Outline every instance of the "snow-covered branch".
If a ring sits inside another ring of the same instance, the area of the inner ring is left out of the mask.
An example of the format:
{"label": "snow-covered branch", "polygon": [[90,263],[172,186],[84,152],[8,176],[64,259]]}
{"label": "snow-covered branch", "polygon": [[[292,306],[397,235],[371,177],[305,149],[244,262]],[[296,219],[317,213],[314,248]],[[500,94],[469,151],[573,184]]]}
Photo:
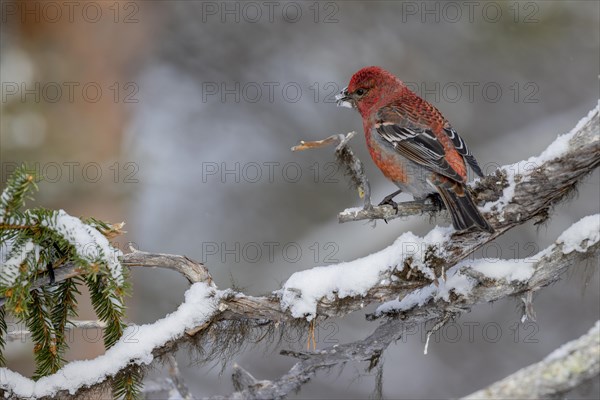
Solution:
{"label": "snow-covered branch", "polygon": [[465,400],[504,399],[530,399],[553,398],[566,393],[600,374],[600,320],[585,334],[579,338],[567,343],[547,356],[544,360],[522,369],[491,385],[464,398]]}
{"label": "snow-covered branch", "polygon": [[99,385],[104,385],[106,380],[113,378],[119,373],[130,367],[148,365],[157,357],[173,346],[176,341],[182,341],[186,334],[186,330],[208,325],[218,311],[221,293],[205,283],[200,282],[192,285],[185,295],[185,300],[176,311],[152,324],[128,326],[119,341],[102,355],[91,360],[75,361],[69,363],[56,373],[34,381],[6,368],[0,368],[0,388],[16,398],[43,398],[78,396],[86,399],[86,393]]}
{"label": "snow-covered branch", "polygon": [[[350,343],[330,347],[314,352],[281,352],[301,359],[284,375],[276,381],[254,381],[242,390],[227,397],[217,396],[213,399],[247,399],[280,398],[297,390],[320,370],[325,369],[351,361],[369,361],[369,370],[376,366],[380,357],[388,346],[418,325],[433,323],[432,330],[437,330],[452,318],[455,318],[476,304],[494,301],[510,296],[521,295],[527,300],[527,294],[558,280],[572,265],[591,257],[597,257],[600,252],[600,213],[585,218],[573,225],[560,236],[554,244],[527,260],[475,260],[472,265],[464,264],[455,267],[447,273],[447,280],[412,291],[401,300],[393,301],[382,305],[370,319],[386,316],[390,317],[365,339]],[[234,376],[248,373],[238,368],[234,372]],[[582,372],[582,380],[588,373]],[[573,382],[578,378],[572,377]]]}
{"label": "snow-covered branch", "polygon": [[[85,396],[126,369],[146,366],[187,342],[193,342],[209,330],[218,333],[222,323],[258,323],[262,326],[286,326],[278,322],[300,323],[319,318],[340,317],[374,302],[383,303],[371,318],[388,317],[367,339],[314,352],[286,353],[301,359],[286,375],[275,381],[259,381],[239,367],[235,370],[238,391],[226,398],[278,398],[296,390],[319,370],[350,361],[369,361],[371,368],[375,366],[384,350],[410,327],[429,321],[438,326],[476,304],[515,295],[524,295],[527,315],[533,315],[529,294],[558,279],[570,266],[587,258],[597,256],[600,250],[600,215],[585,218],[563,233],[553,245],[529,259],[510,262],[501,260],[465,261],[468,255],[506,231],[531,219],[546,219],[553,206],[568,194],[581,178],[595,169],[600,162],[600,131],[599,108],[597,107],[569,133],[560,137],[539,156],[501,169],[495,174],[475,183],[474,190],[496,232],[492,235],[482,232],[456,232],[451,228],[435,228],[423,238],[408,232],[399,237],[391,246],[369,256],[346,263],[315,268],[293,274],[281,289],[268,296],[255,297],[229,290],[218,290],[205,267],[185,257],[134,251],[121,257],[121,265],[170,268],[182,273],[192,284],[178,310],[153,324],[128,327],[120,340],[103,355],[92,360],[71,362],[55,374],[33,381],[5,368],[0,369],[0,389],[15,397],[43,398],[57,396]],[[74,265],[64,265],[56,270],[56,281],[80,274]]]}

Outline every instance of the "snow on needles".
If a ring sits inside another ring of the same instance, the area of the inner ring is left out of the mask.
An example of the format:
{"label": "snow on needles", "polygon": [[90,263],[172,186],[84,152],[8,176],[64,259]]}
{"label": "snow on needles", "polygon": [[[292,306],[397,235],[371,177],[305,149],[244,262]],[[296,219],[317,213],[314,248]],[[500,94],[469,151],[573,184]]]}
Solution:
{"label": "snow on needles", "polygon": [[22,263],[33,253],[35,259],[33,264],[38,263],[40,248],[30,240],[27,240],[21,248],[17,250],[17,254],[13,255],[4,262],[4,255],[8,256],[11,252],[10,250],[6,250],[2,256],[2,273],[0,276],[0,280],[2,284],[8,287],[12,286],[19,276],[19,270]]}
{"label": "snow on needles", "polygon": [[558,137],[538,156],[533,156],[526,160],[502,167],[506,175],[508,186],[504,188],[502,196],[497,201],[486,203],[481,209],[485,212],[489,212],[503,207],[511,202],[514,195],[517,182],[517,176],[526,177],[528,173],[540,167],[543,163],[560,157],[568,151],[570,142],[573,137],[600,112],[600,100],[597,106],[589,112],[587,116],[581,119],[571,131]]}
{"label": "snow on needles", "polygon": [[365,295],[372,287],[386,279],[386,273],[393,271],[399,265],[402,270],[405,259],[411,258],[411,268],[416,268],[431,279],[435,279],[433,271],[427,267],[424,259],[426,251],[431,247],[436,246],[439,250],[454,231],[452,227],[436,227],[423,238],[417,236],[409,232],[403,234],[390,246],[378,252],[356,260],[335,265],[318,267],[294,273],[277,293],[281,298],[281,305],[284,310],[288,309],[295,318],[307,317],[308,321],[315,317],[318,300],[325,298],[332,300],[336,297],[341,298]]}
{"label": "snow on needles", "polygon": [[207,321],[218,309],[220,294],[213,288],[204,283],[196,283],[189,288],[185,294],[185,302],[179,306],[177,310],[152,324],[138,326],[134,325],[127,328],[119,341],[102,355],[91,360],[75,361],[69,363],[56,373],[34,381],[6,368],[0,368],[0,387],[17,396],[25,398],[39,398],[45,396],[54,397],[60,390],[66,390],[73,394],[81,387],[96,384],[119,371],[132,361],[137,364],[150,364],[153,360],[152,351],[168,342],[181,336],[186,330],[200,325]]}
{"label": "snow on needles", "polygon": [[84,223],[78,218],[69,215],[63,210],[59,210],[51,220],[43,220],[41,224],[55,231],[65,238],[76,249],[78,256],[90,263],[96,262],[100,259],[106,262],[113,278],[121,286],[124,282],[121,265],[118,258],[122,253],[111,246],[107,238],[103,235],[95,228]]}

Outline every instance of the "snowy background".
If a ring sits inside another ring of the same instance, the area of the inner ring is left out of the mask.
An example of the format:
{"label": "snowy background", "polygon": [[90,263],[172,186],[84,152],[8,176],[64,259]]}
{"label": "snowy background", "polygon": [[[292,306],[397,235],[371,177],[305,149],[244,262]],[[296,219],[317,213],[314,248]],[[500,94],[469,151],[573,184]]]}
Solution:
{"label": "snowy background", "polygon": [[[127,237],[121,239],[122,248],[128,239],[144,250],[183,254],[206,263],[220,288],[236,285],[252,295],[276,290],[293,272],[364,256],[386,247],[408,229],[421,237],[436,224],[449,225],[448,219],[413,218],[385,223],[337,223],[337,212],[362,203],[335,165],[330,148],[293,154],[288,149],[302,139],[309,140],[361,129],[360,117],[354,111],[336,108],[332,98],[362,66],[379,65],[393,72],[441,110],[467,142],[486,172],[540,153],[560,133],[568,132],[597,102],[599,90],[600,5],[596,2],[391,2],[274,2],[272,8],[261,3],[176,1],[172,2],[91,2],[98,8],[77,7],[71,19],[65,5],[59,17],[53,9],[3,1],[0,61],[2,86],[1,153],[3,183],[15,162],[29,161],[50,178],[41,188],[37,204],[81,215],[127,222]],[[534,303],[538,319],[535,324],[518,325],[520,304],[516,299],[477,307],[430,343],[428,356],[423,355],[425,330],[420,330],[389,349],[384,358],[384,395],[388,398],[439,398],[463,396],[542,358],[563,343],[585,333],[600,316],[599,280],[593,266],[580,265],[564,280],[537,293]],[[580,186],[578,197],[558,207],[550,222],[540,227],[527,224],[479,251],[475,256],[506,259],[530,256],[552,243],[565,228],[587,215],[598,212],[599,176],[597,171]],[[176,273],[154,270],[134,272],[134,295],[130,300],[129,320],[139,323],[151,322],[176,309],[187,285]],[[374,390],[374,376],[365,373],[362,365],[320,375],[297,394],[297,398],[366,398]],[[198,396],[231,392],[230,370],[196,365],[186,350],[177,355],[187,382]],[[275,347],[259,346],[235,357],[235,361],[260,379],[273,379],[287,370],[295,360],[279,355]],[[376,327],[357,312],[341,321],[331,320],[318,329],[320,347],[363,338]],[[370,161],[361,136],[351,143],[366,166],[376,202],[394,190]],[[8,366],[27,375],[32,370],[30,343],[10,347]],[[89,358],[103,351],[97,341],[74,337],[69,359]],[[598,384],[588,386],[569,397],[597,398]],[[303,348],[306,338],[287,337],[282,346]],[[83,300],[81,318],[93,318]]]}

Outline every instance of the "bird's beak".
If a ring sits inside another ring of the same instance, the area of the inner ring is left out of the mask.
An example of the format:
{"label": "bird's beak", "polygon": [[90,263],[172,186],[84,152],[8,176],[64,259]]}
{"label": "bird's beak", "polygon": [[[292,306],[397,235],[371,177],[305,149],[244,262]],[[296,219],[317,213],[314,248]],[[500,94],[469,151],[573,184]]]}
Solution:
{"label": "bird's beak", "polygon": [[355,108],[356,108],[356,105],[353,99],[349,96],[348,91],[346,86],[340,93],[335,96],[336,102],[338,107]]}

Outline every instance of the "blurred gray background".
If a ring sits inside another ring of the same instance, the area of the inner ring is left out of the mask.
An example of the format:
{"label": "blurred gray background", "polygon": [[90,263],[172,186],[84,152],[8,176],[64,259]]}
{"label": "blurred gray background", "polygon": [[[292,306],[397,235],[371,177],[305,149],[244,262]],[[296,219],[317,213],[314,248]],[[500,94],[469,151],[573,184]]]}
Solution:
{"label": "blurred gray background", "polygon": [[[337,223],[337,212],[363,203],[334,162],[332,148],[293,153],[289,149],[300,140],[314,140],[363,128],[358,112],[336,108],[333,97],[359,68],[373,64],[386,68],[439,108],[466,140],[485,171],[538,154],[559,134],[568,131],[597,104],[599,93],[600,3],[595,1],[451,2],[408,1],[238,2],[162,1],[79,4],[70,19],[67,6],[57,1],[60,16],[40,3],[2,1],[1,72],[2,87],[1,150],[3,183],[15,164],[27,160],[52,179],[42,184],[35,205],[62,208],[73,214],[127,222],[127,235],[118,242],[122,249],[129,240],[142,250],[182,254],[205,262],[221,289],[236,285],[251,295],[273,292],[295,271],[360,257],[384,248],[407,229],[423,236],[435,224],[450,224],[444,215],[431,222],[427,217],[380,223]],[[518,298],[473,308],[429,345],[429,355],[423,355],[425,329],[399,342],[384,354],[384,398],[445,398],[466,395],[540,359],[565,342],[584,334],[600,316],[597,260],[591,261],[535,295],[536,323],[521,325]],[[599,175],[597,171],[581,184],[576,198],[557,206],[550,222],[539,227],[529,223],[476,253],[477,257],[515,258],[529,256],[551,244],[566,227],[599,209]],[[139,323],[151,322],[177,308],[187,287],[182,277],[164,270],[134,271],[129,320]],[[320,374],[294,398],[365,398],[373,395],[375,376],[365,372],[366,365],[348,365],[343,369]],[[235,356],[233,360],[261,379],[275,379],[292,366],[295,360],[278,355],[278,348],[304,348],[306,338],[288,337],[279,347],[261,345]],[[199,366],[186,349],[177,354],[186,380],[197,396],[232,392],[229,367],[219,376],[220,367]],[[333,320],[318,328],[318,347],[364,338],[376,327],[359,312],[340,321]],[[351,145],[365,163],[375,203],[395,189],[371,163],[360,134]],[[32,372],[29,342],[9,350],[9,366],[25,373]],[[75,339],[68,359],[90,357],[103,351],[98,344]],[[587,385],[568,397],[598,398],[598,383]],[[81,317],[94,317],[83,299]]]}

